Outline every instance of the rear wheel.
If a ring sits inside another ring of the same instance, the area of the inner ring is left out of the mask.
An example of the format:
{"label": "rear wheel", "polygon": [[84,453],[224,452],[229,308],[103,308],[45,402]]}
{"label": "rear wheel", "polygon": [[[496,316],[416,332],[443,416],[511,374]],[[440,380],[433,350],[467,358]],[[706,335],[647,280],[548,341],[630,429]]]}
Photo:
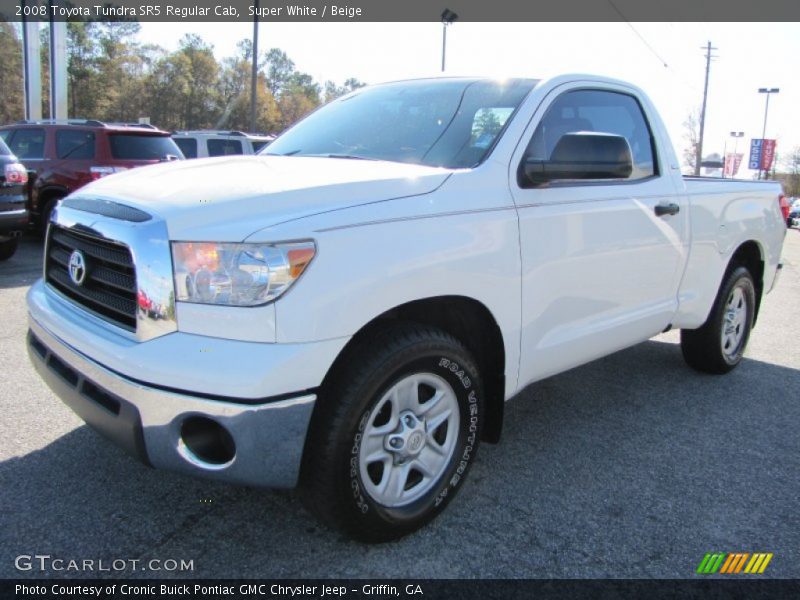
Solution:
{"label": "rear wheel", "polygon": [[351,352],[345,365],[321,393],[309,433],[300,487],[305,504],[323,521],[362,541],[376,542],[392,540],[416,530],[440,513],[457,492],[476,454],[483,415],[482,386],[474,361],[461,343],[445,332],[428,326],[401,323],[387,327]]}
{"label": "rear wheel", "polygon": [[707,321],[697,330],[681,330],[681,346],[684,358],[690,366],[700,371],[717,374],[727,373],[737,366],[741,360],[748,341],[754,318],[756,302],[755,286],[750,272],[744,267],[737,267],[728,274],[724,280]]}
{"label": "rear wheel", "polygon": [[14,255],[17,250],[19,242],[19,238],[11,238],[0,241],[0,261],[8,260]]}

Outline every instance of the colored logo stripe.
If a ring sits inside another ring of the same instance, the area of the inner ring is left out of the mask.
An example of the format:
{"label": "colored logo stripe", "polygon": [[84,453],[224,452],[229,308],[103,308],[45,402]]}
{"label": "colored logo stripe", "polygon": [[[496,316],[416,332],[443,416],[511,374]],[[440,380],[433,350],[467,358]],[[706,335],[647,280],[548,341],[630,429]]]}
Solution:
{"label": "colored logo stripe", "polygon": [[744,573],[763,573],[766,567],[773,557],[773,553],[755,553],[745,569]]}
{"label": "colored logo stripe", "polygon": [[716,573],[726,555],[723,553],[707,553],[701,562],[696,572],[704,574],[711,574]]}
{"label": "colored logo stripe", "polygon": [[774,555],[770,553],[707,553],[696,570],[697,574],[714,574],[718,572],[721,574],[735,574],[743,572],[749,574],[762,574]]}

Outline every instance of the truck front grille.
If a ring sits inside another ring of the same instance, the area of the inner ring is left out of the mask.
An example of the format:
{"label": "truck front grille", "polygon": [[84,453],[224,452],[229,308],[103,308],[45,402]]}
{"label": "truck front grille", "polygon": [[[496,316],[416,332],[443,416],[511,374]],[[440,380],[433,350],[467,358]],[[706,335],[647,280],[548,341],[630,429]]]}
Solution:
{"label": "truck front grille", "polygon": [[[137,291],[135,268],[130,250],[126,246],[84,233],[50,225],[45,264],[45,281],[76,303],[104,319],[130,331],[135,331]],[[81,255],[85,271],[83,278],[70,275],[70,260],[76,252]]]}

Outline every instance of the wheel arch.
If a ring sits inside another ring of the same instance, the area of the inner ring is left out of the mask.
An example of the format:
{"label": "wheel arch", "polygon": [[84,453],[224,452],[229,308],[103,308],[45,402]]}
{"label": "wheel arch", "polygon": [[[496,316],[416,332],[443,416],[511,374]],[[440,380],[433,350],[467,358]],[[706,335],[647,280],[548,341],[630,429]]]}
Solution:
{"label": "wheel arch", "polygon": [[448,295],[415,300],[394,307],[378,315],[358,330],[341,351],[329,369],[322,383],[323,390],[356,348],[377,329],[392,321],[402,321],[415,322],[440,328],[462,342],[476,360],[484,383],[485,417],[482,440],[491,443],[498,443],[502,431],[505,388],[506,356],[502,332],[493,314],[484,304],[472,298],[462,296]]}
{"label": "wheel arch", "polygon": [[40,218],[47,203],[53,199],[59,199],[69,195],[70,191],[65,186],[49,184],[37,189],[37,203],[36,210]]}
{"label": "wheel arch", "polygon": [[753,277],[756,290],[756,302],[753,325],[755,325],[758,317],[761,302],[763,294],[764,284],[763,278],[764,274],[765,264],[764,250],[759,242],[751,239],[740,244],[732,254],[723,277],[724,282],[726,275],[734,269],[740,266],[746,267]]}

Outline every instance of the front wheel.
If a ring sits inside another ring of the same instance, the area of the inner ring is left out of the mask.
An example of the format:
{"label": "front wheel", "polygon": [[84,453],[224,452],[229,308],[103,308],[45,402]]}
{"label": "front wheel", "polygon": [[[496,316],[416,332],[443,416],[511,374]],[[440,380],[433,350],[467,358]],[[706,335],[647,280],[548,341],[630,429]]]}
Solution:
{"label": "front wheel", "polygon": [[387,327],[349,352],[346,363],[322,391],[310,429],[301,479],[301,492],[306,505],[325,522],[362,541],[378,542],[396,539],[417,529],[439,514],[459,489],[477,452],[483,415],[482,385],[475,362],[461,343],[441,330],[423,325],[399,323]]}
{"label": "front wheel", "polygon": [[681,330],[681,346],[684,358],[689,365],[699,371],[716,374],[724,374],[736,367],[741,360],[750,335],[754,319],[756,302],[755,286],[750,272],[744,267],[737,267],[728,274],[724,280],[706,323],[697,330]]}

